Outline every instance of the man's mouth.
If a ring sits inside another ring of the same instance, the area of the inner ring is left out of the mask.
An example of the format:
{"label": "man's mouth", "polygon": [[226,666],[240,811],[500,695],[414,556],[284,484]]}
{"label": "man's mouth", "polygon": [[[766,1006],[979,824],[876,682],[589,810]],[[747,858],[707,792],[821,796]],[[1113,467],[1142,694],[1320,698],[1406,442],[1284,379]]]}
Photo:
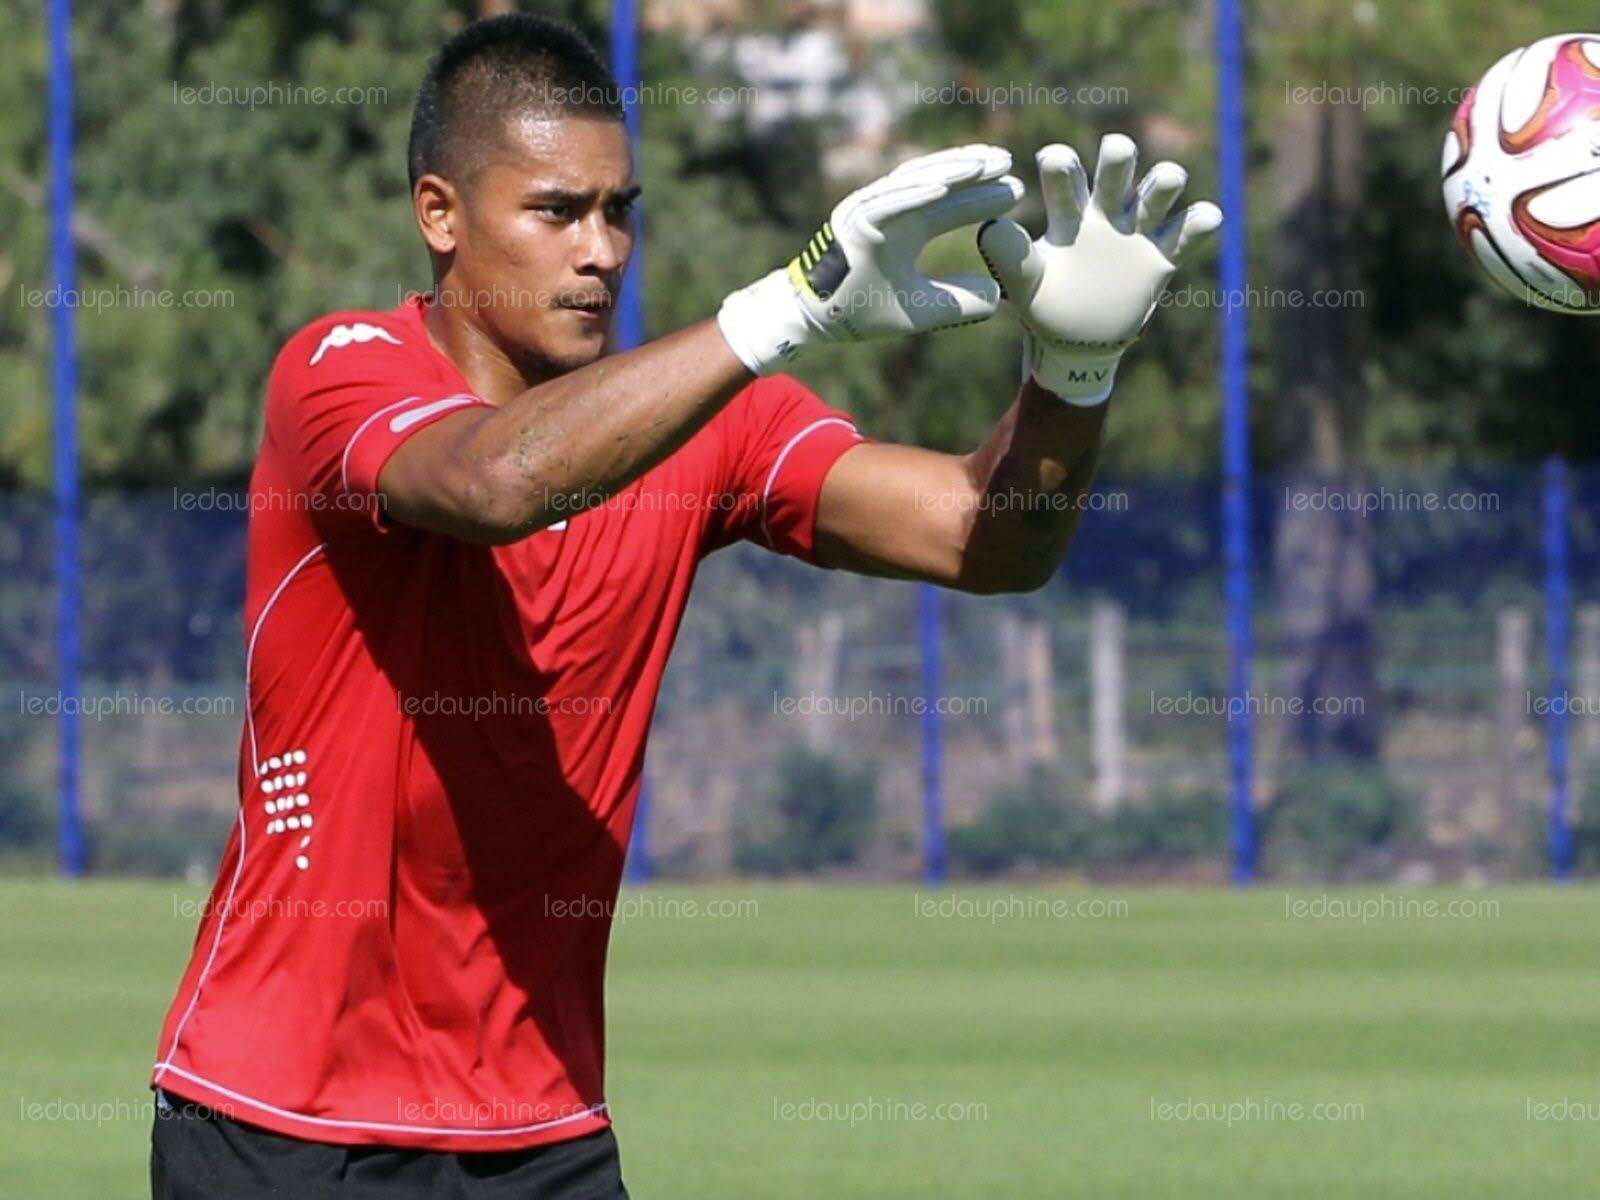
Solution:
{"label": "man's mouth", "polygon": [[560,297],[558,307],[584,313],[596,317],[606,314],[613,307],[613,299],[609,293],[595,293]]}

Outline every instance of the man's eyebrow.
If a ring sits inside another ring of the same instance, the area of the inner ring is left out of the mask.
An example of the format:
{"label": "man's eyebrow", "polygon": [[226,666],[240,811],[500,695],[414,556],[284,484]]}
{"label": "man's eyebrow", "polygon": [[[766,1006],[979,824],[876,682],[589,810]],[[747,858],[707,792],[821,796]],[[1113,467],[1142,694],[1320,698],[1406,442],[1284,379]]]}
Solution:
{"label": "man's eyebrow", "polygon": [[563,203],[575,205],[587,205],[595,196],[594,192],[563,187],[559,185],[544,185],[531,188],[526,195],[528,199],[552,203]]}
{"label": "man's eyebrow", "polygon": [[[527,194],[526,199],[543,203],[568,204],[577,207],[587,207],[597,196],[598,192],[568,188],[557,185],[546,185],[533,187]],[[642,187],[636,184],[613,195],[612,200],[627,203],[635,202],[642,192]]]}

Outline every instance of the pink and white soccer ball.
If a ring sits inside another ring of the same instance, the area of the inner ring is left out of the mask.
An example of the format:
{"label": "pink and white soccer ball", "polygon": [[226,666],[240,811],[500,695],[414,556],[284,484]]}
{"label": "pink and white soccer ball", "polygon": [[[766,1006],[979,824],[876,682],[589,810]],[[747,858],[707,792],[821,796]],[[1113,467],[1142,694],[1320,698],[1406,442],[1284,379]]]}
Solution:
{"label": "pink and white soccer ball", "polygon": [[1500,59],[1462,100],[1445,141],[1443,160],[1443,194],[1456,233],[1470,255],[1499,283],[1525,302],[1566,313],[1600,314],[1600,34],[1568,34],[1545,38]]}

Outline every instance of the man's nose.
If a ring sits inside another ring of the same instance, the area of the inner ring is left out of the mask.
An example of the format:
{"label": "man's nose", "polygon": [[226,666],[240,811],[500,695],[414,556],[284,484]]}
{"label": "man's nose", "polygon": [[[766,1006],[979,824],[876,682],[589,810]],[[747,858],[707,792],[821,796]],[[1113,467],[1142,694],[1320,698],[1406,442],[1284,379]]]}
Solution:
{"label": "man's nose", "polygon": [[580,224],[580,237],[578,269],[600,273],[614,273],[622,267],[625,255],[625,234],[606,219],[603,213],[596,212],[589,215]]}

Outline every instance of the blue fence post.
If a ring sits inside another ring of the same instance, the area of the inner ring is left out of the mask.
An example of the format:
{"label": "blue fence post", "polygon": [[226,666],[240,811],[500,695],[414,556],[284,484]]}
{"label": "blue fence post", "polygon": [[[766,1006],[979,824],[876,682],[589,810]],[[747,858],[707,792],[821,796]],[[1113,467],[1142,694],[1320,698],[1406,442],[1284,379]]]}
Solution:
{"label": "blue fence post", "polygon": [[1546,718],[1546,735],[1549,788],[1548,815],[1548,848],[1552,880],[1563,881],[1570,877],[1573,864],[1573,834],[1570,817],[1569,712],[1570,695],[1569,632],[1569,560],[1568,545],[1569,475],[1566,463],[1558,455],[1547,460],[1543,475],[1543,536],[1545,559],[1545,614],[1550,700]]}
{"label": "blue fence post", "polygon": [[[638,136],[640,128],[637,28],[634,0],[612,0],[610,39],[613,75],[622,91],[625,123],[637,170],[640,156]],[[624,351],[637,347],[643,340],[642,272],[639,266],[643,250],[642,215],[635,210],[636,236],[619,297],[613,336],[616,350]],[[649,850],[649,831],[651,811],[649,781],[646,775],[641,782],[626,860],[626,877],[630,883],[644,883],[650,879],[652,868]]]}
{"label": "blue fence post", "polygon": [[1246,307],[1247,263],[1243,25],[1238,0],[1218,0],[1216,15],[1218,118],[1221,204],[1226,217],[1222,232],[1220,275],[1223,296],[1221,332],[1224,586],[1230,708],[1241,717],[1228,723],[1227,748],[1229,769],[1232,879],[1238,886],[1250,883],[1255,873],[1257,838],[1253,801],[1252,723],[1247,702],[1251,673],[1251,634],[1250,527],[1251,481],[1248,380],[1248,324]]}
{"label": "blue fence post", "polygon": [[69,0],[50,0],[48,17],[49,85],[50,260],[57,301],[52,310],[53,461],[57,684],[62,701],[58,721],[58,851],[61,871],[70,878],[83,875],[88,862],[80,809],[79,782],[80,734],[75,701],[80,689],[81,655],[79,622],[81,594],[78,540],[80,506],[76,417],[75,268],[72,226],[73,85],[70,38],[71,18]]}
{"label": "blue fence post", "polygon": [[651,879],[653,865],[651,861],[647,833],[650,817],[652,797],[648,777],[641,779],[630,843],[626,857],[625,878],[631,884],[644,884]]}
{"label": "blue fence post", "polygon": [[942,692],[941,647],[941,595],[938,588],[930,584],[918,584],[918,623],[921,668],[920,765],[921,800],[923,823],[923,879],[930,887],[942,884],[946,875],[942,793],[942,735],[939,708]]}
{"label": "blue fence post", "polygon": [[[611,11],[611,46],[613,75],[622,91],[625,125],[634,155],[636,176],[641,172],[639,85],[637,26],[634,0],[613,0]],[[634,218],[635,236],[633,251],[626,269],[618,304],[614,343],[620,351],[641,345],[644,336],[642,284],[643,213],[636,207]]]}

